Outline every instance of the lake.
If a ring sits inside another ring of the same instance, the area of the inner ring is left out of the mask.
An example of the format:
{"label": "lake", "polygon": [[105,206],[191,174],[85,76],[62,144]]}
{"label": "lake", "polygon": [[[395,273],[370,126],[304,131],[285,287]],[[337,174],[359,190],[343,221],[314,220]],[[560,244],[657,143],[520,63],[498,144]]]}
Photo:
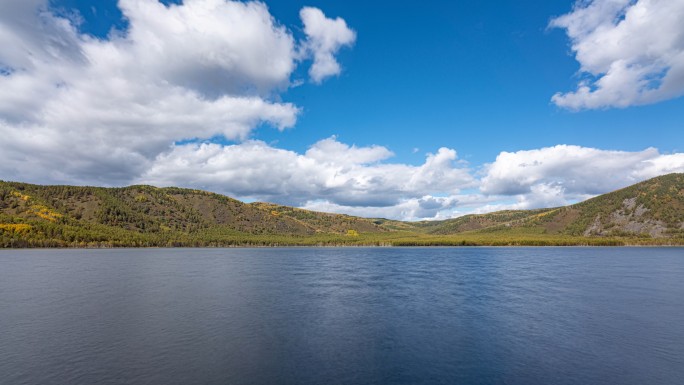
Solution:
{"label": "lake", "polygon": [[546,384],[684,384],[684,248],[261,248],[247,249],[0,250],[0,384]]}

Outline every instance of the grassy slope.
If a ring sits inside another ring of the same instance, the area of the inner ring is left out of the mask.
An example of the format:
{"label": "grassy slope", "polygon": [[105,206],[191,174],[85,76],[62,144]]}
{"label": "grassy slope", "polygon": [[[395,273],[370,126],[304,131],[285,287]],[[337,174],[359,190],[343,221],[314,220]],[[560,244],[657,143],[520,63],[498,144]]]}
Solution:
{"label": "grassy slope", "polygon": [[197,190],[143,186],[112,188],[61,186],[41,186],[10,182],[0,182],[0,247],[127,246],[218,246],[241,245],[541,245],[684,244],[684,174],[671,174],[647,181],[567,207],[523,211],[504,211],[480,215],[470,215],[446,221],[412,223],[315,212],[267,203],[248,204],[220,195]]}

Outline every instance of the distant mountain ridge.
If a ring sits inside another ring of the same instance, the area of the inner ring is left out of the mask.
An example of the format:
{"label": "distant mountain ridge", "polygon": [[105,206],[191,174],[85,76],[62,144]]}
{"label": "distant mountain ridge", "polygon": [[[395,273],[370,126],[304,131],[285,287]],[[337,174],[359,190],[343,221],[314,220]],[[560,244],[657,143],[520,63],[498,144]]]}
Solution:
{"label": "distant mountain ridge", "polygon": [[0,247],[189,246],[354,244],[358,245],[469,244],[605,244],[660,243],[684,244],[684,174],[669,174],[652,179],[566,207],[530,210],[510,210],[478,215],[470,215],[442,221],[406,222],[317,212],[269,203],[244,203],[229,197],[199,190],[138,185],[120,188],[68,186],[44,186],[15,182],[0,182]]}

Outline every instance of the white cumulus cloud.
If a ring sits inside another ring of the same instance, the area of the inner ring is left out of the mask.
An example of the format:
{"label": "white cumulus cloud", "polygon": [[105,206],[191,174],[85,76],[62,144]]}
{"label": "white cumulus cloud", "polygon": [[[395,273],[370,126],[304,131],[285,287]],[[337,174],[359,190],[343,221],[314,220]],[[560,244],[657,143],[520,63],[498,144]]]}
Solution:
{"label": "white cumulus cloud", "polygon": [[335,137],[331,137],[320,141],[313,145],[306,153],[307,157],[314,159],[323,163],[328,163],[344,165],[346,164],[350,165],[372,163],[386,159],[394,155],[391,151],[384,147],[380,146],[361,147],[351,146],[345,144],[337,141]]}
{"label": "white cumulus cloud", "polygon": [[576,110],[649,104],[681,96],[684,92],[684,0],[592,0],[577,2],[572,12],[553,19],[549,26],[565,29],[571,41],[571,47],[579,63],[582,76],[576,91],[555,94],[551,99],[557,106]]}
{"label": "white cumulus cloud", "polygon": [[332,19],[327,18],[321,10],[313,7],[303,7],[300,12],[300,17],[304,25],[304,31],[307,36],[307,43],[305,49],[313,54],[313,64],[309,71],[309,75],[314,82],[319,83],[326,77],[337,75],[341,72],[341,68],[334,55],[342,46],[350,46],[356,41],[356,32],[349,28],[344,20],[340,18]]}
{"label": "white cumulus cloud", "polygon": [[[38,182],[124,184],[142,174],[156,158],[174,143],[186,140],[222,137],[232,140],[246,140],[255,127],[266,124],[281,130],[294,125],[301,110],[291,103],[280,101],[276,94],[290,86],[290,76],[300,61],[302,47],[327,38],[328,26],[320,36],[317,28],[309,40],[297,42],[287,29],[275,20],[264,3],[221,0],[185,0],[182,5],[165,5],[155,0],[119,0],[118,5],[128,22],[128,28],[101,39],[80,33],[72,21],[51,12],[48,1],[6,0],[0,3],[0,84],[0,174],[4,178]],[[311,54],[314,58],[321,49],[332,57],[338,45],[322,42]],[[324,17],[316,23],[345,24],[342,19],[329,20]]]}
{"label": "white cumulus cloud", "polygon": [[649,148],[639,152],[613,151],[566,145],[560,145],[539,149],[500,153],[494,162],[486,166],[481,180],[480,189],[484,194],[516,197],[517,203],[501,206],[501,208],[537,208],[563,205],[615,190],[656,176],[674,172],[684,172],[684,154],[661,154],[656,148]]}

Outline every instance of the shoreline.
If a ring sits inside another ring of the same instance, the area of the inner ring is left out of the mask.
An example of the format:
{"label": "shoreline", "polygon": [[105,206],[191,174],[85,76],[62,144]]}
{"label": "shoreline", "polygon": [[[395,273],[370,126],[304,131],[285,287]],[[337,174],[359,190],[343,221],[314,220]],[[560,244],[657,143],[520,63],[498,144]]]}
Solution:
{"label": "shoreline", "polygon": [[614,245],[584,244],[562,245],[541,245],[507,244],[449,245],[374,245],[370,244],[348,245],[341,244],[339,245],[231,245],[209,246],[103,246],[81,247],[74,246],[54,247],[10,247],[0,248],[0,252],[4,251],[29,250],[100,250],[123,249],[138,249],[142,250],[147,249],[274,249],[278,248],[287,249],[304,248],[308,249],[317,248],[323,248],[327,249],[336,248],[444,248],[684,248],[684,244],[630,244]]}

